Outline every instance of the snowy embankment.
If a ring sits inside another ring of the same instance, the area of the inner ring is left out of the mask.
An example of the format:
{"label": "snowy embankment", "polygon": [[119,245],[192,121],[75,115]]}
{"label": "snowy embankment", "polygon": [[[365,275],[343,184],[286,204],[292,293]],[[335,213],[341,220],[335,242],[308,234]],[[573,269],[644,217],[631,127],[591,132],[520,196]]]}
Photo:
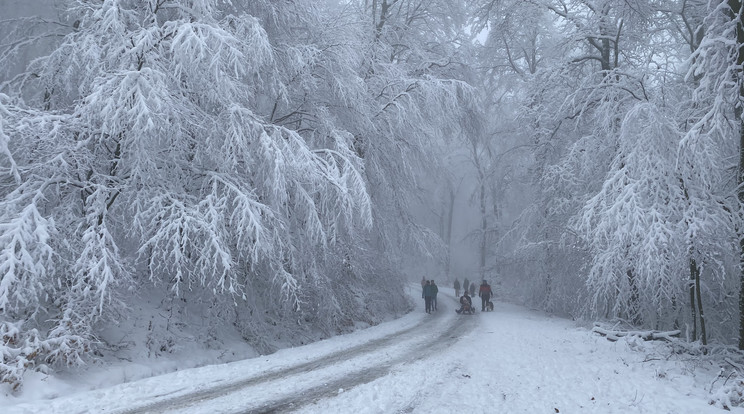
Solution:
{"label": "snowy embankment", "polygon": [[[440,296],[439,312],[429,316],[423,312],[421,299],[415,312],[395,321],[354,333],[248,360],[187,370],[92,391],[85,391],[51,400],[27,402],[4,408],[2,413],[157,412],[166,411],[184,413],[274,412],[435,413],[469,412],[528,413],[721,413],[725,411],[708,404],[708,391],[717,374],[713,368],[698,367],[666,357],[663,344],[624,339],[613,343],[568,321],[497,301],[494,312],[465,316],[454,315],[455,299],[444,291]],[[735,408],[734,412],[744,413],[744,409]]]}

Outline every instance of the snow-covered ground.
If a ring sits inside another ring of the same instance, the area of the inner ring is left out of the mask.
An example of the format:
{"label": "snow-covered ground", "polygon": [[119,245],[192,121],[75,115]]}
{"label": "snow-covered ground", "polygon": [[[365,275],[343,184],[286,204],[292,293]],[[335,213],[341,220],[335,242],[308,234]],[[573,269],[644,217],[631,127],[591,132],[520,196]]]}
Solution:
{"label": "snow-covered ground", "polygon": [[[706,389],[717,373],[695,370],[685,363],[668,361],[654,350],[656,344],[623,341],[612,343],[564,319],[554,318],[513,305],[496,303],[494,313],[476,313],[477,327],[453,346],[435,357],[398,367],[392,374],[348,391],[334,398],[317,402],[298,411],[305,413],[341,412],[343,407],[354,407],[354,413],[410,412],[421,413],[487,413],[673,413],[677,414],[724,413],[722,409],[709,405]],[[744,412],[738,407],[734,412]]]}
{"label": "snow-covered ground", "polygon": [[[423,312],[421,299],[417,311],[397,320],[350,334],[252,359],[191,369],[93,390],[82,389],[71,393],[69,384],[58,390],[59,398],[31,400],[0,395],[0,412],[5,414],[26,413],[162,412],[195,413],[270,412],[329,413],[451,413],[455,412],[484,413],[724,413],[709,403],[717,372],[713,367],[695,365],[681,357],[672,357],[661,342],[650,343],[632,339],[610,342],[569,321],[497,301],[495,311],[468,316],[455,315],[456,302],[449,291],[440,295],[439,311],[431,316]],[[744,408],[735,408],[733,412],[744,413]]]}

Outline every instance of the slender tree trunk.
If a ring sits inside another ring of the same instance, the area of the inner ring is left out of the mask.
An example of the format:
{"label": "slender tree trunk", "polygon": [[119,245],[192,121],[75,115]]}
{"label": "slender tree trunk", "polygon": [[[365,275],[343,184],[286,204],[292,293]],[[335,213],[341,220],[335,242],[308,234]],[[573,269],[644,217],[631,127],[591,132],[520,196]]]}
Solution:
{"label": "slender tree trunk", "polygon": [[[386,22],[391,4],[389,4],[387,0],[381,0],[380,6],[380,10],[379,19],[376,23],[375,27],[376,33],[376,39],[378,39],[381,35]],[[373,3],[374,12],[376,13],[377,7],[377,1],[379,0],[374,0]]]}
{"label": "slender tree trunk", "polygon": [[487,207],[487,198],[486,167],[481,164],[477,143],[473,140],[472,144],[472,155],[475,168],[478,175],[477,186],[478,192],[477,199],[479,206],[479,210],[481,221],[479,239],[479,275],[481,280],[485,280],[486,261],[487,251],[488,214]]}
{"label": "slender tree trunk", "polygon": [[377,24],[377,14],[376,16],[377,10],[377,0],[372,0],[371,5],[372,6],[373,26],[374,27],[376,28]]}
{"label": "slender tree trunk", "polygon": [[643,318],[640,306],[640,298],[634,274],[632,270],[628,269],[626,272],[631,291],[630,304],[629,308],[630,312],[629,315],[634,325],[639,326],[643,325]]}
{"label": "slender tree trunk", "polygon": [[480,255],[479,272],[480,280],[485,280],[486,257],[487,249],[487,241],[488,221],[486,205],[486,193],[485,178],[482,178],[480,184],[480,201],[481,223]]}
{"label": "slender tree trunk", "polygon": [[[542,264],[540,268],[543,274],[543,279],[545,283],[545,295],[543,299],[544,305],[544,309],[547,311],[552,311],[551,307],[552,301],[552,288],[551,257],[551,243],[547,242],[545,245],[545,257],[541,262]],[[547,241],[551,240],[551,236],[548,226],[543,226],[544,236],[543,240]],[[546,207],[543,212],[543,217],[549,217],[549,212]]]}
{"label": "slender tree trunk", "polygon": [[690,257],[690,274],[689,291],[690,295],[691,317],[693,325],[691,341],[697,341],[697,312],[695,290],[695,272],[696,266],[694,260]]}
{"label": "slender tree trunk", "polygon": [[445,272],[447,280],[450,280],[451,267],[452,249],[452,232],[453,216],[455,201],[456,194],[455,190],[451,188],[450,191],[450,196],[448,213],[446,233],[447,251],[447,255],[445,261]]}
{"label": "slender tree trunk", "polygon": [[691,258],[690,262],[691,274],[694,278],[694,287],[700,321],[700,334],[701,340],[703,345],[707,345],[707,337],[706,332],[704,315],[701,296],[700,281],[700,270],[695,260]]}

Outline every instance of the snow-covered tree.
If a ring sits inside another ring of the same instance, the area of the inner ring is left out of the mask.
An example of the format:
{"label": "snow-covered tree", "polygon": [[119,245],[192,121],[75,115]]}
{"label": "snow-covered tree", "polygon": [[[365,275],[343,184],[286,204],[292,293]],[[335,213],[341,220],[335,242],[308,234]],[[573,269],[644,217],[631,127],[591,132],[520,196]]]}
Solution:
{"label": "snow-covered tree", "polygon": [[400,1],[385,10],[331,2],[270,2],[233,3],[211,0],[77,0],[69,3],[70,31],[52,53],[32,61],[26,70],[0,83],[0,157],[2,163],[0,223],[4,229],[0,247],[0,328],[4,334],[2,380],[20,385],[23,369],[44,363],[79,365],[95,348],[96,324],[126,311],[128,294],[149,285],[167,288],[170,296],[209,302],[219,323],[236,324],[246,338],[262,351],[273,347],[264,337],[271,327],[301,329],[304,324],[332,333],[349,327],[354,319],[374,322],[386,314],[408,308],[397,272],[392,267],[398,242],[412,242],[426,251],[428,233],[414,223],[407,210],[419,166],[425,162],[429,140],[440,139],[443,131],[458,129],[459,101],[467,97],[468,86],[454,77],[450,60],[457,48],[446,41],[457,34],[443,9]]}
{"label": "snow-covered tree", "polygon": [[[522,248],[515,251],[512,259],[541,257],[537,271],[525,263],[524,272],[543,280],[533,285],[532,293],[540,291],[546,296],[536,301],[549,308],[578,313],[585,301],[575,299],[577,293],[596,299],[582,309],[595,315],[620,316],[655,326],[692,322],[692,339],[697,339],[697,322],[704,323],[702,301],[709,299],[716,316],[726,317],[726,299],[732,288],[726,277],[732,262],[732,211],[738,211],[730,195],[732,181],[724,179],[733,166],[726,164],[726,144],[701,131],[715,131],[704,109],[716,106],[705,76],[717,70],[698,69],[685,79],[688,58],[696,69],[710,64],[717,52],[697,52],[705,35],[723,30],[722,20],[702,26],[706,1],[659,2],[651,1],[616,2],[597,0],[562,2],[536,0],[527,2],[478,1],[480,22],[487,21],[492,30],[489,54],[493,66],[518,77],[530,93],[520,100],[523,109],[521,120],[533,130],[537,202],[525,210],[511,233],[523,235]],[[563,288],[564,294],[547,298]],[[693,100],[691,90],[699,87]],[[692,309],[689,320],[684,310]]]}
{"label": "snow-covered tree", "polygon": [[736,236],[730,234],[723,240],[738,240],[738,254],[732,256],[738,257],[739,301],[738,346],[744,350],[744,287],[742,273],[741,252],[744,241],[742,236],[741,205],[744,200],[744,192],[742,192],[744,156],[744,121],[742,117],[742,101],[744,97],[744,79],[742,75],[742,65],[744,61],[744,27],[741,1],[711,1],[703,27],[705,34],[692,57],[693,62],[688,77],[698,83],[692,100],[697,110],[683,144],[686,162],[696,164],[697,188],[706,191],[717,190],[723,199],[718,205],[719,212],[712,218],[728,217],[728,224],[720,231],[728,233],[735,232]]}

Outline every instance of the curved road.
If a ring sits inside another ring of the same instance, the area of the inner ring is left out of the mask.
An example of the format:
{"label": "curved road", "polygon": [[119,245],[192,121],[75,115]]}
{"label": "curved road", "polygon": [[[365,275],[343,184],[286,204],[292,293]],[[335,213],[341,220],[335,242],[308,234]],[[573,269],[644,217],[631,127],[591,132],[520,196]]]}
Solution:
{"label": "curved road", "polygon": [[423,319],[422,323],[315,359],[225,384],[203,388],[190,394],[163,398],[154,403],[150,403],[125,410],[121,414],[135,414],[160,412],[191,413],[219,412],[224,413],[277,413],[288,412],[320,399],[336,395],[339,391],[370,382],[387,374],[398,365],[427,358],[452,345],[475,326],[475,316],[457,315],[454,311],[456,304],[454,297],[443,292],[439,296],[438,311]]}

